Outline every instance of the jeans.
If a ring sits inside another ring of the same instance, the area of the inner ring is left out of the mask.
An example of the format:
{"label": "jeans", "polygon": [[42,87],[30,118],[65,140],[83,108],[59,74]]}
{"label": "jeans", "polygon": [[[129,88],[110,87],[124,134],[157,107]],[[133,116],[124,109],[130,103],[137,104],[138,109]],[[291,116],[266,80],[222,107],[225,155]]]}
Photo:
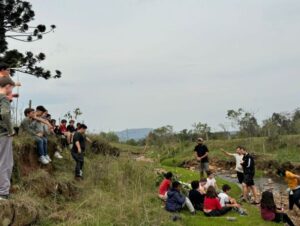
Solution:
{"label": "jeans", "polygon": [[289,226],[294,226],[294,224],[286,213],[275,213],[275,217],[273,221],[278,223],[281,222],[287,223]]}
{"label": "jeans", "polygon": [[231,210],[233,208],[229,207],[224,207],[219,210],[211,210],[213,211],[206,213],[208,212],[204,212],[205,216],[211,217],[220,216],[224,215],[225,214]]}
{"label": "jeans", "polygon": [[71,154],[76,163],[75,168],[75,176],[77,177],[81,177],[81,175],[82,177],[81,172],[83,168],[84,162],[84,155],[83,153],[79,153],[72,151],[71,150]]}
{"label": "jeans", "polygon": [[47,138],[45,137],[35,137],[36,143],[37,145],[37,149],[39,157],[48,155],[48,150],[47,145],[48,141],[47,143]]}

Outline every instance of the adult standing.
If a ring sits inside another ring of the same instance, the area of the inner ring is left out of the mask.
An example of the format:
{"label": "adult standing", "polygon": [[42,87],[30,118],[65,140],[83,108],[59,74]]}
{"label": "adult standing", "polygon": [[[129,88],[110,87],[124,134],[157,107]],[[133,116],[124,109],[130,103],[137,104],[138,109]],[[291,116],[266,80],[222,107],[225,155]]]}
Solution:
{"label": "adult standing", "polygon": [[257,201],[257,192],[256,187],[254,183],[255,169],[255,164],[253,156],[249,154],[245,148],[244,147],[240,147],[240,152],[244,155],[243,160],[241,164],[243,168],[244,174],[244,179],[242,184],[243,188],[243,196],[242,200],[245,201],[249,200],[248,193],[249,188],[252,192],[254,200],[253,201],[251,204],[259,204]]}
{"label": "adult standing", "polygon": [[293,173],[283,168],[277,170],[277,174],[281,177],[284,177],[285,180],[288,185],[290,191],[289,192],[289,210],[293,210],[293,206],[296,205],[300,210],[300,187],[299,183],[300,179],[300,176]]}
{"label": "adult standing", "polygon": [[[10,101],[7,96],[12,93],[12,90],[15,84],[10,77],[4,77],[0,79],[0,201],[3,200],[8,199],[10,190],[11,182],[10,183],[12,173],[13,165],[12,137],[14,134],[11,117],[11,110]],[[9,73],[9,69],[7,67],[6,71]]]}
{"label": "adult standing", "polygon": [[244,156],[241,152],[241,148],[239,145],[236,149],[236,153],[233,153],[227,152],[223,149],[221,149],[221,150],[224,154],[228,156],[236,158],[235,159],[236,165],[235,170],[237,175],[238,181],[241,185],[242,184],[244,179],[244,175],[243,168],[241,164],[243,162],[243,158]]}
{"label": "adult standing", "polygon": [[200,137],[200,138],[197,139],[197,144],[194,149],[195,155],[196,158],[198,162],[200,162],[199,170],[200,172],[200,179],[203,178],[204,174],[205,171],[206,175],[209,169],[209,164],[208,153],[209,151],[207,147],[204,143],[204,139]]}

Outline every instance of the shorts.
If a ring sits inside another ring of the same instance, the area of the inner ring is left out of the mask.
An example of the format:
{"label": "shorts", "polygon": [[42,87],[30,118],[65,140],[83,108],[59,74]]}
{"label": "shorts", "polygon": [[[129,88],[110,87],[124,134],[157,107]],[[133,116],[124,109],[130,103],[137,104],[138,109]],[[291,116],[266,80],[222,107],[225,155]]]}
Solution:
{"label": "shorts", "polygon": [[244,173],[240,172],[237,171],[237,177],[240,184],[242,184],[244,180]]}
{"label": "shorts", "polygon": [[243,183],[247,185],[248,186],[254,186],[254,179],[253,181],[254,174],[244,174],[244,178]]}
{"label": "shorts", "polygon": [[200,162],[200,164],[199,168],[200,172],[205,172],[203,171],[207,172],[209,169],[209,163],[207,162]]}

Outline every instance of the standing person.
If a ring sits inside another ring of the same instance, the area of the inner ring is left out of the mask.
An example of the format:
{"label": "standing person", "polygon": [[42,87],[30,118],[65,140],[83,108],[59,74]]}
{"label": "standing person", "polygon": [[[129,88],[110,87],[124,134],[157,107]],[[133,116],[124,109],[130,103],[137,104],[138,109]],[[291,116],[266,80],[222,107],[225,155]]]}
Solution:
{"label": "standing person", "polygon": [[227,152],[223,149],[220,150],[224,153],[226,154],[224,155],[230,156],[235,158],[236,164],[235,170],[236,170],[238,181],[241,185],[242,184],[244,179],[244,175],[243,168],[241,164],[243,160],[244,155],[242,154],[240,149],[242,148],[239,145],[236,149],[236,153],[231,153]]}
{"label": "standing person", "polygon": [[286,213],[284,213],[281,209],[277,208],[275,203],[273,193],[269,191],[266,191],[262,193],[261,204],[261,214],[262,218],[266,221],[272,221],[278,223],[282,222],[286,223],[290,226],[294,226],[294,224]]}
{"label": "standing person", "polygon": [[67,121],[68,120],[63,119],[63,121],[62,119],[59,127],[61,135],[62,134],[66,137],[67,141],[67,143],[69,146],[72,142],[71,141],[72,139],[71,134],[68,130],[67,132],[67,125],[66,127]]}
{"label": "standing person", "polygon": [[213,186],[209,186],[207,190],[206,196],[204,200],[204,208],[203,208],[205,216],[211,217],[220,216],[225,214],[231,210],[231,207],[222,207],[218,198],[218,196],[214,187]]}
{"label": "standing person", "polygon": [[173,176],[172,172],[169,172],[164,175],[164,177],[165,177],[163,181],[161,183],[159,187],[159,195],[158,193],[159,198],[163,200],[164,201],[166,201],[167,197],[167,193],[169,189],[171,186],[172,181],[171,181]]}
{"label": "standing person", "polygon": [[281,177],[284,177],[285,180],[288,185],[290,191],[289,192],[289,210],[293,210],[293,206],[296,205],[300,210],[300,186],[299,184],[300,176],[293,173],[283,168],[281,168],[277,170],[277,174]]}
{"label": "standing person", "polygon": [[207,171],[209,170],[209,166],[208,153],[209,151],[207,147],[204,143],[204,142],[203,138],[198,138],[197,140],[197,144],[194,149],[195,153],[195,156],[198,162],[200,162],[199,171],[200,169],[200,179],[202,179],[204,175],[204,171],[207,175]]}
{"label": "standing person", "polygon": [[12,124],[10,106],[10,102],[7,96],[11,93],[13,88],[15,84],[9,76],[4,78],[0,78],[0,201],[4,200],[9,198],[9,193],[11,184],[10,180],[11,180],[13,166],[12,138],[14,133]]}
{"label": "standing person", "polygon": [[77,131],[74,135],[73,140],[73,146],[71,150],[71,152],[72,156],[76,163],[75,168],[75,179],[78,180],[82,180],[83,178],[83,172],[84,158],[84,154],[86,146],[86,139],[84,135],[87,129],[87,127],[85,124],[81,124]]}
{"label": "standing person", "polygon": [[182,210],[184,206],[188,206],[187,207],[192,214],[195,214],[195,210],[191,202],[188,198],[181,194],[181,183],[177,181],[174,181],[172,184],[172,188],[168,191],[167,196],[166,206],[166,210],[170,212],[178,212]]}
{"label": "standing person", "polygon": [[243,154],[244,155],[243,160],[241,164],[243,168],[244,175],[244,179],[242,184],[243,190],[243,196],[242,201],[246,201],[249,199],[248,194],[248,192],[249,188],[252,192],[254,200],[250,203],[253,204],[259,204],[257,201],[257,192],[256,187],[254,183],[255,169],[255,164],[254,159],[247,151],[244,147],[241,147],[240,150],[241,154]]}

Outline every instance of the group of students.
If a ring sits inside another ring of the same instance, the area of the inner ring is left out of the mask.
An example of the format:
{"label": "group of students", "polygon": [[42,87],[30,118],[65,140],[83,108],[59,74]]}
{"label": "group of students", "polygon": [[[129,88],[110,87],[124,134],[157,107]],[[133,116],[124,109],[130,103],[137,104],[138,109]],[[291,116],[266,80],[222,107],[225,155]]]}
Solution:
{"label": "group of students", "polygon": [[[60,126],[56,126],[56,121],[53,119],[44,106],[39,106],[35,109],[29,108],[25,109],[24,113],[25,117],[20,126],[20,133],[24,133],[30,135],[36,144],[39,159],[38,160],[41,164],[46,165],[52,161],[48,153],[48,136],[54,135],[65,136],[69,145],[71,146],[71,154],[76,163],[75,166],[75,179],[80,180],[84,177],[82,171],[84,160],[84,153],[86,144],[86,140],[91,142],[85,135],[87,128],[87,125],[78,123],[76,129],[74,126],[75,121],[71,120],[67,128],[66,124],[67,120],[62,120]],[[0,62],[0,201],[8,199],[10,195],[11,179],[13,164],[13,149],[12,145],[13,137],[16,133],[13,127],[11,112],[11,103],[15,97],[19,95],[13,93],[13,88],[22,84],[13,81],[10,75],[10,70],[9,65]],[[54,153],[54,157],[59,159],[63,158],[61,154],[58,151]]]}
{"label": "group of students", "polygon": [[198,211],[202,211],[206,217],[217,216],[221,216],[232,210],[236,211],[241,215],[247,215],[246,211],[238,204],[236,200],[229,195],[231,188],[227,183],[222,186],[222,191],[218,193],[217,191],[218,189],[214,175],[212,172],[208,171],[208,177],[204,178],[199,181],[192,181],[188,187],[190,188],[189,192],[188,197],[184,196],[181,191],[183,182],[177,181],[172,181],[173,173],[169,172],[165,174],[165,179],[161,183],[159,187],[159,198],[164,201],[166,210],[172,212],[179,212],[186,206],[193,215]]}
{"label": "group of students", "polygon": [[[166,210],[173,212],[179,211],[186,206],[193,215],[196,210],[203,211],[205,216],[221,216],[232,210],[236,210],[241,215],[247,215],[246,211],[241,206],[235,199],[229,196],[230,186],[226,184],[222,185],[222,190],[218,193],[218,189],[214,175],[209,169],[209,162],[208,155],[209,151],[202,138],[197,138],[197,144],[194,150],[196,155],[196,159],[199,163],[200,177],[200,181],[194,181],[189,185],[190,189],[188,198],[181,193],[182,185],[179,181],[172,182],[172,178],[173,176],[171,172],[167,173],[159,188],[159,198],[164,201]],[[272,191],[268,190],[263,192],[259,203],[258,200],[257,190],[254,182],[255,170],[255,162],[253,156],[249,154],[245,147],[238,146],[235,153],[226,152],[222,148],[222,152],[229,156],[234,157],[236,161],[236,165],[235,169],[237,174],[238,182],[242,187],[241,202],[249,202],[252,204],[256,205],[260,204],[261,210],[261,216],[265,221],[284,222],[291,226],[295,225],[282,208],[277,208]],[[289,188],[289,209],[292,210],[295,204],[300,210],[300,176],[293,173],[285,169],[282,168],[277,171],[278,176],[283,177],[287,183]],[[205,171],[207,175],[207,178],[202,178]],[[251,201],[250,192],[252,192],[253,199]]]}

